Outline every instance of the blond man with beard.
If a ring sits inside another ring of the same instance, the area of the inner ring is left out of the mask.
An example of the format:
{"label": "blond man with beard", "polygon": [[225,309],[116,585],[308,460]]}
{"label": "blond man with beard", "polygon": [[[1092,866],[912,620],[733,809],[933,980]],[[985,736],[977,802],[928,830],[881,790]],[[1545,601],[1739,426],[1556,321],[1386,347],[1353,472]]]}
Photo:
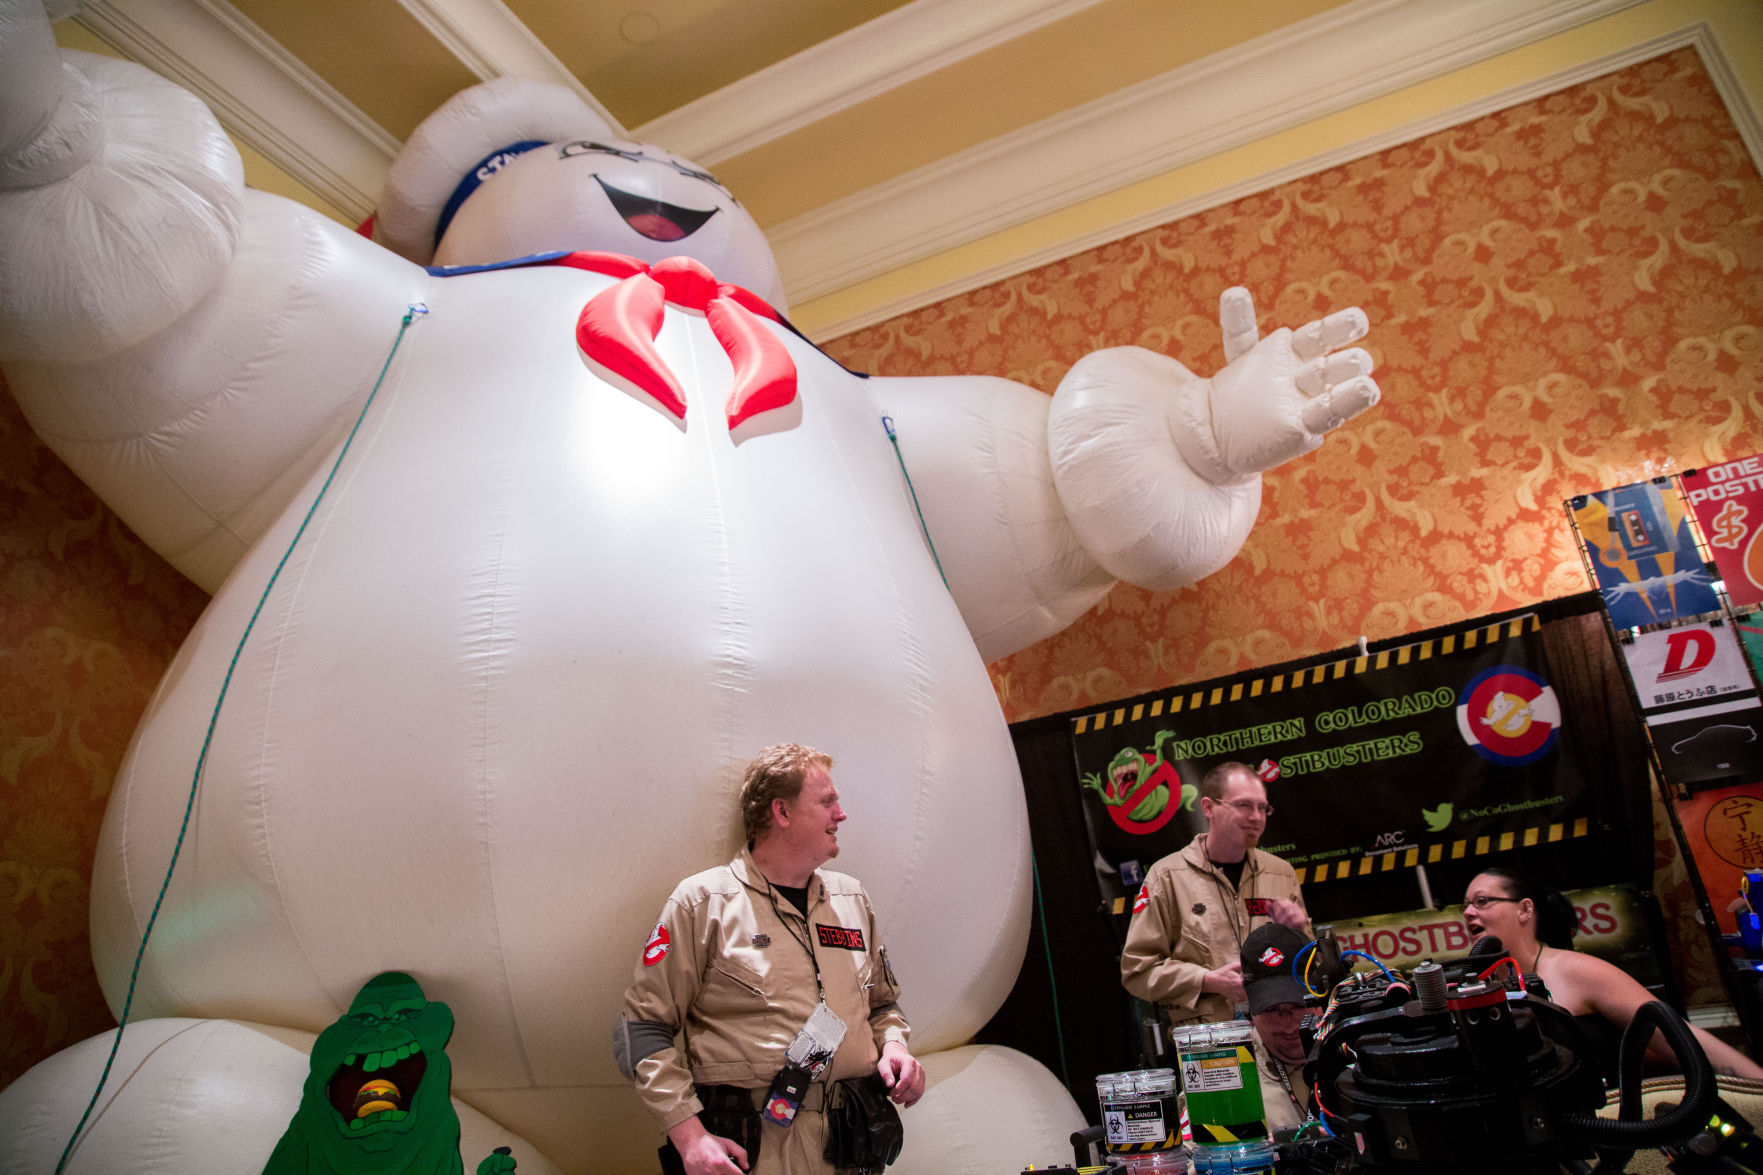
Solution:
{"label": "blond man with beard", "polygon": [[[909,1027],[896,1002],[899,992],[868,896],[855,878],[819,868],[838,853],[838,827],[847,818],[830,774],[831,757],[794,743],[765,748],[748,766],[740,798],[748,845],[733,862],[682,880],[667,902],[638,964],[614,1038],[615,1058],[668,1138],[663,1163],[688,1175],[806,1175],[835,1169],[826,1157],[830,1106],[841,1115],[849,1095],[832,1086],[867,1080],[875,1103],[911,1106],[924,1091],[924,1071],[907,1047]],[[821,1073],[799,1077],[799,1109],[784,1123],[777,1119],[778,1078],[788,1064],[786,1052],[810,1020],[834,1015],[844,1032]],[[881,1162],[842,1169],[881,1170]]]}

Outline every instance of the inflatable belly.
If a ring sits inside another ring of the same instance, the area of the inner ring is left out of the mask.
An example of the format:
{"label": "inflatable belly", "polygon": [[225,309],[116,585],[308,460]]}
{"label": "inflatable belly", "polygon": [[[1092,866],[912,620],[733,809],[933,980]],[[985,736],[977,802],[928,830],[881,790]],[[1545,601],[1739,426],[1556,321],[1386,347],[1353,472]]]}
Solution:
{"label": "inflatable belly", "polygon": [[[669,305],[655,347],[683,390],[683,414],[666,411],[584,357],[575,333],[582,306],[615,280],[579,270],[540,267],[435,280],[351,446],[267,597],[264,589],[319,492],[321,473],[219,591],[163,682],[121,772],[105,822],[93,887],[93,939],[99,974],[115,1008],[172,850],[204,737],[241,633],[264,601],[226,689],[186,839],[140,979],[132,1016],[225,1016],[319,1031],[370,975],[405,969],[456,1010],[454,1092],[566,1163],[616,1169],[657,1141],[611,1061],[608,1032],[654,916],[677,879],[730,858],[740,841],[735,799],[741,765],[761,745],[797,739],[830,752],[849,818],[837,867],[862,877],[877,904],[920,1053],[960,1043],[989,1017],[1013,982],[1027,935],[1027,828],[1013,752],[982,663],[925,545],[899,467],[866,384],[774,325],[801,377],[794,398],[730,432],[731,359],[703,316]],[[386,307],[388,349],[405,307]]]}

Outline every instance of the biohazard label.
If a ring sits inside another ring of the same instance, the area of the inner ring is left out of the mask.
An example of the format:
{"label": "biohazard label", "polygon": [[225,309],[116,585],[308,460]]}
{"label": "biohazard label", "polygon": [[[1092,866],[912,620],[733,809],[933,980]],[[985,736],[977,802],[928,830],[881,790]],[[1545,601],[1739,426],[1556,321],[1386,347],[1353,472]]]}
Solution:
{"label": "biohazard label", "polygon": [[661,962],[670,949],[670,936],[664,924],[658,923],[644,949],[643,960],[645,966],[651,967]]}
{"label": "biohazard label", "polygon": [[1116,1146],[1143,1143],[1160,1143],[1170,1139],[1171,1133],[1166,1124],[1164,1100],[1156,1099],[1143,1101],[1121,1102],[1108,1102],[1103,1105],[1103,1116],[1107,1143]]}
{"label": "biohazard label", "polygon": [[1243,1089],[1242,1062],[1248,1059],[1244,1050],[1229,1049],[1186,1054],[1181,1059],[1184,1087],[1191,1093]]}
{"label": "biohazard label", "polygon": [[833,947],[856,951],[866,950],[861,929],[816,924],[819,944],[826,947]]}

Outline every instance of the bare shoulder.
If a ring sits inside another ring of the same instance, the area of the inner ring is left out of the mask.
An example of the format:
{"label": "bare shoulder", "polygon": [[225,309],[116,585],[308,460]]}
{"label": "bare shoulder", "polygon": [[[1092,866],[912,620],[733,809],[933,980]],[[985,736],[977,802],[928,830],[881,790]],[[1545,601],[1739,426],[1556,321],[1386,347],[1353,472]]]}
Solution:
{"label": "bare shoulder", "polygon": [[1625,1023],[1639,1005],[1652,999],[1652,994],[1624,970],[1601,958],[1584,952],[1553,949],[1545,955],[1542,963],[1543,977],[1556,1001],[1575,1013],[1595,1010],[1618,1023]]}
{"label": "bare shoulder", "polygon": [[1624,970],[1609,961],[1592,954],[1575,950],[1559,951],[1561,965],[1565,973],[1582,982],[1606,988],[1634,989],[1644,993],[1646,989]]}

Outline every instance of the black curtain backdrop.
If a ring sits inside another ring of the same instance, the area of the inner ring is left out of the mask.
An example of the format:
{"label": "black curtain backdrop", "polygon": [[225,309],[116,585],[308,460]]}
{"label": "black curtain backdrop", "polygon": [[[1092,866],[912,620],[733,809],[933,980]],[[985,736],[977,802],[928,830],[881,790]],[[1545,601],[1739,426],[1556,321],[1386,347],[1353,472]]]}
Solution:
{"label": "black curtain backdrop", "polygon": [[[1120,984],[1118,960],[1127,919],[1104,912],[1085,828],[1077,766],[1072,750],[1071,720],[1091,707],[1011,726],[1023,778],[1038,880],[1037,905],[1027,956],[1009,998],[975,1040],[1012,1047],[1035,1057],[1063,1079],[1091,1123],[1101,1120],[1093,1081],[1097,1075],[1136,1067],[1140,1053],[1132,1001]],[[1587,593],[1370,645],[1377,652],[1534,612],[1540,620],[1550,671],[1580,770],[1597,796],[1594,835],[1514,852],[1517,862],[1549,884],[1566,889],[1625,882],[1639,887],[1644,905],[1652,906],[1653,841],[1648,760],[1644,732],[1601,614],[1598,593]],[[1423,900],[1411,868],[1305,887],[1306,902],[1318,924],[1418,908]],[[1436,902],[1452,904],[1488,857],[1433,864],[1427,874]],[[1333,662],[1357,650],[1340,651],[1195,685],[1197,690]],[[1165,695],[1170,687],[1117,703],[1124,706]],[[1661,955],[1661,972],[1671,972]]]}

